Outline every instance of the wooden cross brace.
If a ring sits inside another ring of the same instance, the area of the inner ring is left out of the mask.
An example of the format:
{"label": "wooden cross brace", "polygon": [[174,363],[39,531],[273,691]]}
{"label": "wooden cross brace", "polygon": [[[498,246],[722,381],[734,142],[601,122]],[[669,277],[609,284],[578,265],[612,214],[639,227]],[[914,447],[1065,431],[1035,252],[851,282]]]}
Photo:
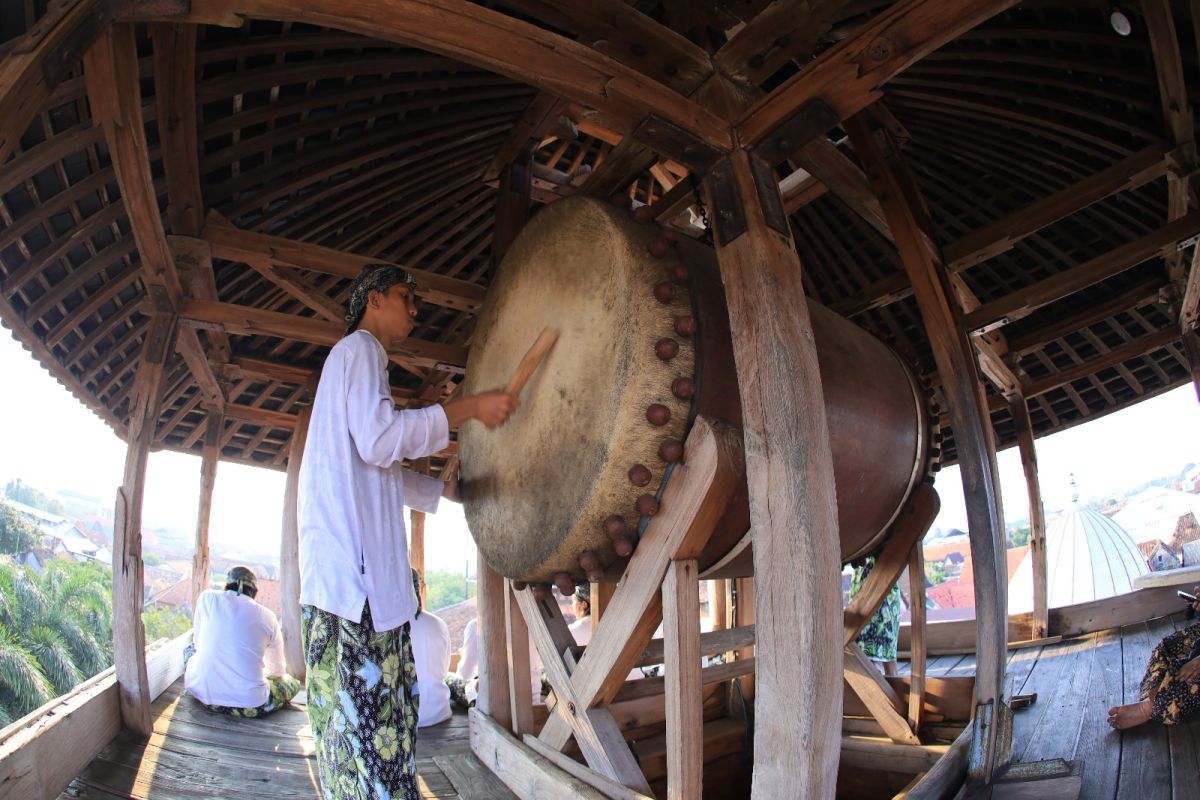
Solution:
{"label": "wooden cross brace", "polygon": [[[663,615],[663,595],[678,599],[696,588],[696,561],[733,492],[744,479],[740,432],[700,416],[685,442],[685,458],[664,492],[661,511],[649,523],[604,616],[577,665],[570,651],[575,643],[556,603],[551,600],[538,602],[528,590],[513,593],[543,663],[547,679],[555,692],[556,704],[539,737],[548,746],[561,751],[573,735],[591,768],[633,789],[649,794],[648,784],[623,737],[608,706],[651,639]],[[668,668],[667,707],[675,706],[677,735],[685,733],[680,723],[699,716],[688,704],[699,704],[698,678],[682,680]],[[671,643],[681,657],[694,652],[698,672],[698,608],[670,600],[678,642]],[[696,754],[702,733],[699,729],[685,732],[696,740],[679,751]]]}

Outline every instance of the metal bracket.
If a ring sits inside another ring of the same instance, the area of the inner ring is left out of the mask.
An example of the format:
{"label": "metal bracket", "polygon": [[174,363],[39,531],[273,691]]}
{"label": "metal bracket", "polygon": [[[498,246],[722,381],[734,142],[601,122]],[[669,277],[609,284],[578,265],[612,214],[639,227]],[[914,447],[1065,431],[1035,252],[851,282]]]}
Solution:
{"label": "metal bracket", "polygon": [[727,157],[713,166],[708,176],[708,183],[713,225],[720,246],[726,246],[748,230],[741,198]]}
{"label": "metal bracket", "polygon": [[688,167],[692,171],[699,173],[706,173],[716,165],[726,154],[722,151],[709,145],[682,128],[654,115],[650,115],[640,122],[632,133],[633,137],[657,152]]}
{"label": "metal bracket", "polygon": [[759,157],[756,152],[749,152],[749,160],[757,194],[766,225],[788,240],[792,239],[790,228],[778,186],[778,181],[772,165]]}
{"label": "metal bracket", "polygon": [[842,119],[831,107],[821,100],[814,100],[808,103],[763,139],[753,148],[753,153],[772,167],[782,162],[812,141],[840,123]]}

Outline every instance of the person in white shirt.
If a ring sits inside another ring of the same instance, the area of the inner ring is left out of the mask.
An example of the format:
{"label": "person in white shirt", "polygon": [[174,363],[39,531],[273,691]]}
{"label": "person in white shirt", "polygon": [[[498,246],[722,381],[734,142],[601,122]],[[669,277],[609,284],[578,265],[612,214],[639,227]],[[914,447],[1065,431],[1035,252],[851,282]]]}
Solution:
{"label": "person in white shirt", "polygon": [[247,567],[235,566],[228,572],[224,591],[206,590],[200,595],[193,617],[193,644],[195,651],[188,661],[185,672],[185,689],[210,710],[240,717],[259,717],[270,713],[288,703],[300,689],[300,681],[285,672],[280,626],[274,613],[255,601],[257,587],[255,574]]}
{"label": "person in white shirt", "polygon": [[413,331],[416,314],[416,283],[405,270],[386,264],[367,264],[353,282],[349,296],[346,334],[329,352],[318,385],[300,469],[298,512],[300,554],[302,630],[307,670],[308,708],[322,789],[327,800],[355,797],[418,798],[414,750],[418,712],[409,625],[418,607],[409,577],[404,506],[433,513],[441,496],[458,501],[458,478],[444,482],[401,469],[400,461],[433,455],[447,446],[450,429],[474,418],[490,428],[503,424],[519,404],[516,398],[502,391],[487,392],[420,409],[396,410],[389,385],[387,348]]}
{"label": "person in white shirt", "polygon": [[444,721],[452,715],[450,706],[451,692],[445,681],[449,672],[450,654],[450,637],[448,628],[444,621],[435,614],[424,609],[420,602],[420,576],[414,568],[412,575],[418,599],[418,608],[410,626],[411,643],[416,672],[419,701],[418,727],[427,727]]}
{"label": "person in white shirt", "polygon": [[[593,621],[591,617],[591,600],[590,596],[591,586],[590,582],[576,585],[576,590],[572,597],[572,608],[575,619],[568,627],[578,645],[585,646],[589,643],[592,632]],[[628,674],[626,680],[637,680],[645,677],[645,673],[635,666]]]}
{"label": "person in white shirt", "polygon": [[465,626],[459,660],[456,671],[446,675],[445,683],[449,690],[452,702],[464,709],[468,709],[475,704],[478,693],[478,657],[477,618],[472,618]]}

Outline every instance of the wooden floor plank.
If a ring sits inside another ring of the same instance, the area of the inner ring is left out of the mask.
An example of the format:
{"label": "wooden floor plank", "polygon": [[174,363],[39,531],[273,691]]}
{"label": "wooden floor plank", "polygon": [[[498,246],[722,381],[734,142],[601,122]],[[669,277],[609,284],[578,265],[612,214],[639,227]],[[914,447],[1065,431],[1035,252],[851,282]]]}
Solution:
{"label": "wooden floor plank", "polygon": [[1074,640],[1043,649],[1021,690],[1022,694],[1037,693],[1039,701],[1014,715],[1013,732],[1013,761],[1029,760],[1025,757],[1025,750],[1038,734],[1038,729],[1044,724],[1054,726],[1058,724],[1048,712],[1052,704],[1052,699],[1062,692],[1072,690],[1069,681],[1063,682],[1064,671],[1069,676],[1072,670],[1072,661],[1076,654],[1089,648],[1091,644],[1085,640]]}
{"label": "wooden floor plank", "polygon": [[1123,701],[1123,645],[1119,632],[1114,630],[1098,635],[1094,649],[1087,681],[1087,703],[1080,721],[1074,759],[1083,762],[1083,783],[1080,798],[1115,798],[1121,756],[1121,736],[1107,724],[1107,710]]}
{"label": "wooden floor plank", "polygon": [[432,759],[448,778],[463,800],[517,800],[516,796],[473,754],[436,756]]}
{"label": "wooden floor plank", "polygon": [[[1169,800],[1171,793],[1170,754],[1167,732],[1161,724],[1151,723],[1121,732],[1121,758],[1116,796],[1117,800]],[[1160,639],[1174,627],[1168,618],[1122,628],[1123,658],[1123,703],[1137,702],[1139,689],[1149,655]]]}
{"label": "wooden floor plank", "polygon": [[[1093,635],[1074,640],[1066,647],[1058,646],[1047,649],[1042,658],[1065,658],[1066,662],[1060,671],[1057,683],[1052,687],[1039,691],[1037,705],[1042,707],[1043,720],[1020,745],[1020,761],[1030,762],[1060,758],[1068,761],[1073,758],[1080,732],[1080,725],[1085,716],[1091,701],[1089,684],[1095,651],[1099,638]],[[1119,633],[1113,632],[1104,636],[1119,643]]]}

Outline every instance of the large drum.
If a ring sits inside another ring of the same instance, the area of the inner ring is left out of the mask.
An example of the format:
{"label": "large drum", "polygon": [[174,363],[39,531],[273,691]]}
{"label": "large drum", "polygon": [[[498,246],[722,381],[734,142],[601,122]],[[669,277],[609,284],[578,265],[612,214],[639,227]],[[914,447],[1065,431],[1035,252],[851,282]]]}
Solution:
{"label": "large drum", "polygon": [[[628,213],[590,198],[570,198],[542,209],[516,240],[501,265],[479,316],[463,389],[469,393],[503,386],[543,327],[558,329],[559,340],[523,394],[524,406],[505,427],[489,432],[474,422],[461,429],[459,445],[467,522],[486,561],[503,576],[530,582],[549,582],[562,572],[584,581],[586,570],[609,568],[632,546],[654,512],[696,413],[741,426],[741,412],[724,295],[713,250],[683,237],[669,246],[657,224],[636,222]],[[809,304],[821,371],[835,472],[843,561],[875,551],[928,467],[930,423],[923,391],[895,353],[853,324],[814,302]],[[752,574],[747,494],[743,489],[731,502],[700,559],[707,578]]]}

